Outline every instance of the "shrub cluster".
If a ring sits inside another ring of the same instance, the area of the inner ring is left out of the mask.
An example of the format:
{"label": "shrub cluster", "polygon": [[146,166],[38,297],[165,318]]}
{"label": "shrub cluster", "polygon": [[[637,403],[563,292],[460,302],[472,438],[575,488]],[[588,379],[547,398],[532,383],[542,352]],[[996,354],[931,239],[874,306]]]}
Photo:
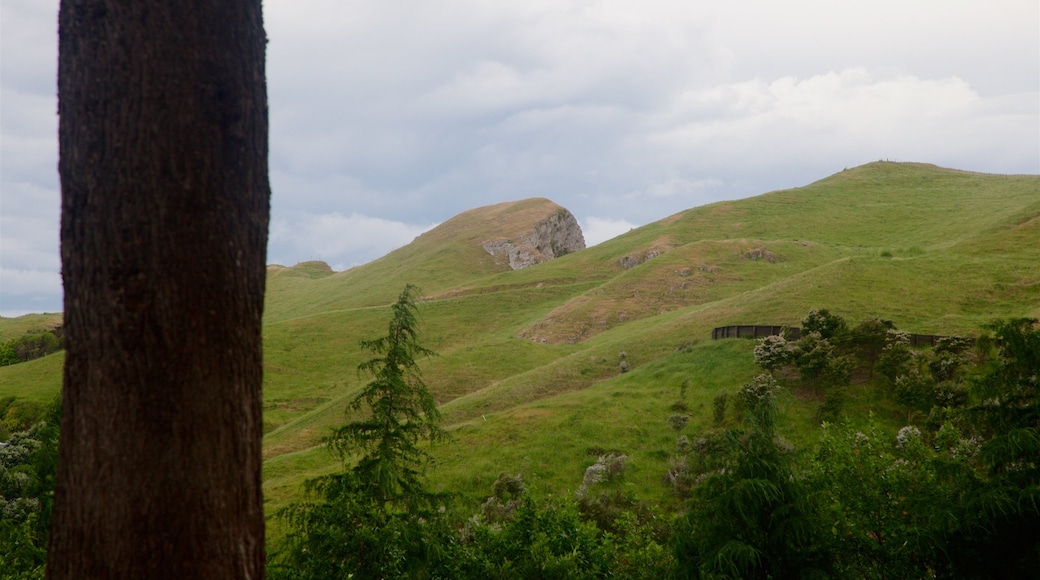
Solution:
{"label": "shrub cluster", "polygon": [[0,366],[6,366],[39,358],[63,349],[63,335],[60,329],[30,331],[22,336],[0,343]]}

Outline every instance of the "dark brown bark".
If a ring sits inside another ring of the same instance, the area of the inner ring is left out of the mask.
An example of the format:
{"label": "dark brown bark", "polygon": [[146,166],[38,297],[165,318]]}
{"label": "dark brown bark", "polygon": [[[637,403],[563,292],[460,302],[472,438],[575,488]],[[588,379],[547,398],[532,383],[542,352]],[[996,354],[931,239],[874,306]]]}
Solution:
{"label": "dark brown bark", "polygon": [[267,108],[265,78],[265,42],[260,0],[62,0],[59,21],[59,128],[62,199],[61,247],[65,298],[66,353],[60,453],[47,573],[50,578],[263,578],[264,530],[261,488],[261,327],[270,190],[267,175]]}

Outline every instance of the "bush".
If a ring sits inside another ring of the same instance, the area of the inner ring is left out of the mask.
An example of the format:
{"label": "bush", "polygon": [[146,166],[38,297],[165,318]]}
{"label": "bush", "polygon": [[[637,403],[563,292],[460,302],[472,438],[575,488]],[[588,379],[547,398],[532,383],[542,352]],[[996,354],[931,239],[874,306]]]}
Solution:
{"label": "bush", "polygon": [[466,532],[468,556],[464,558],[464,569],[455,577],[478,578],[597,578],[606,576],[614,564],[614,549],[593,523],[583,521],[575,505],[553,500],[538,502],[528,497],[523,499],[512,517],[496,528],[472,522]]}
{"label": "bush", "polygon": [[842,355],[833,343],[815,330],[801,337],[797,345],[794,356],[794,360],[799,370],[802,381],[815,392],[831,387],[847,385],[851,376],[852,362],[848,356]]}
{"label": "bush", "polygon": [[910,347],[910,333],[893,329],[886,332],[886,343],[879,356],[874,368],[888,380],[890,384],[894,385],[897,377],[909,371],[914,355]]}
{"label": "bush", "polygon": [[772,371],[777,369],[791,362],[793,354],[792,347],[782,335],[772,335],[761,339],[754,349],[754,355],[756,364],[767,370]]}
{"label": "bush", "polygon": [[45,414],[28,429],[14,433],[4,446],[0,447],[0,577],[25,578],[42,578],[50,525],[51,506],[57,462],[57,448],[61,411],[60,397],[47,407]]}
{"label": "bush", "polygon": [[716,427],[721,425],[724,422],[726,409],[728,400],[728,395],[724,392],[720,392],[713,398],[713,423]]}
{"label": "bush", "polygon": [[279,512],[280,520],[288,526],[285,538],[278,548],[269,552],[267,570],[269,579],[288,579],[439,577],[459,577],[463,559],[458,536],[439,511],[401,512],[383,509],[374,504],[363,481],[353,471],[308,481],[307,493],[318,498],[316,502],[296,503]]}
{"label": "bush", "polygon": [[743,410],[750,410],[756,407],[763,401],[774,396],[780,387],[774,378],[768,374],[760,374],[754,378],[751,382],[743,384],[738,391],[738,400]]}
{"label": "bush", "polygon": [[843,317],[832,314],[826,309],[813,309],[801,320],[803,337],[807,334],[812,333],[818,333],[822,339],[838,339],[844,336],[848,330],[847,324]]}
{"label": "bush", "polygon": [[27,361],[42,357],[62,349],[62,342],[59,331],[53,330],[33,330],[22,336],[8,341],[0,345],[0,367]]}

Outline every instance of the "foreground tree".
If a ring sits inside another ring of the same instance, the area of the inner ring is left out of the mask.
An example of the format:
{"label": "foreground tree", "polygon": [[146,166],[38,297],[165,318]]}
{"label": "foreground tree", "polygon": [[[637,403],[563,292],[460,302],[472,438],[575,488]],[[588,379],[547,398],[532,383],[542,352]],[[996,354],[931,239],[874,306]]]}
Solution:
{"label": "foreground tree", "polygon": [[728,429],[713,445],[712,470],[703,474],[703,482],[694,488],[685,513],[677,517],[673,543],[680,578],[829,578],[832,562],[823,533],[817,502],[798,474],[792,450],[777,434],[777,388],[767,374],[740,389],[746,410],[746,430]]}
{"label": "foreground tree", "polygon": [[1033,578],[1040,567],[1040,327],[1035,319],[1022,318],[995,322],[991,327],[1000,346],[997,358],[989,363],[987,371],[974,382],[976,403],[965,410],[966,417],[984,439],[979,454],[987,479],[958,505],[957,519],[947,534],[958,577],[987,578]]}
{"label": "foreground tree", "polygon": [[261,490],[261,327],[270,190],[267,175],[267,108],[264,69],[265,40],[260,1],[194,0],[167,2],[133,0],[63,0],[60,7],[58,96],[66,348],[60,451],[47,572],[50,578],[262,578],[264,571],[264,527]]}

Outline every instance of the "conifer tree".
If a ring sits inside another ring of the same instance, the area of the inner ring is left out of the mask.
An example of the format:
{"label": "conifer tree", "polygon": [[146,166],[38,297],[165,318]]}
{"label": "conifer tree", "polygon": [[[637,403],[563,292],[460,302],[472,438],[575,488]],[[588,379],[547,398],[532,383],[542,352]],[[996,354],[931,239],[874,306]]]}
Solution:
{"label": "conifer tree", "polygon": [[404,289],[393,307],[387,335],[371,340],[361,340],[361,347],[377,355],[358,366],[359,373],[369,373],[373,378],[351,402],[350,407],[355,411],[368,410],[369,414],[337,429],[328,441],[329,447],[344,458],[360,450],[365,453],[353,470],[368,496],[380,503],[398,503],[413,507],[429,498],[424,485],[424,471],[430,455],[418,447],[421,440],[434,441],[444,437],[445,433],[439,426],[440,415],[435,401],[423,381],[417,359],[436,355],[420,344],[416,301],[420,290],[409,283]]}
{"label": "conifer tree", "polygon": [[267,571],[269,578],[315,579],[336,578],[457,577],[454,533],[432,503],[438,496],[425,489],[425,469],[430,456],[419,443],[447,437],[439,426],[440,414],[422,378],[417,360],[436,354],[419,344],[418,288],[408,284],[393,305],[387,334],[377,339],[360,341],[361,346],[376,356],[358,366],[359,373],[369,373],[373,378],[349,404],[361,416],[336,429],[326,442],[344,461],[360,453],[362,458],[348,471],[308,480],[304,488],[313,501],[292,504],[279,512],[283,522],[289,525],[282,543],[272,552]]}
{"label": "conifer tree", "polygon": [[947,531],[956,574],[961,577],[996,578],[1032,577],[1040,566],[1040,327],[1035,319],[1021,318],[992,324],[999,347],[999,354],[986,373],[975,382],[976,404],[966,410],[968,420],[985,438],[978,455],[988,472],[986,481],[962,500],[954,528]]}

